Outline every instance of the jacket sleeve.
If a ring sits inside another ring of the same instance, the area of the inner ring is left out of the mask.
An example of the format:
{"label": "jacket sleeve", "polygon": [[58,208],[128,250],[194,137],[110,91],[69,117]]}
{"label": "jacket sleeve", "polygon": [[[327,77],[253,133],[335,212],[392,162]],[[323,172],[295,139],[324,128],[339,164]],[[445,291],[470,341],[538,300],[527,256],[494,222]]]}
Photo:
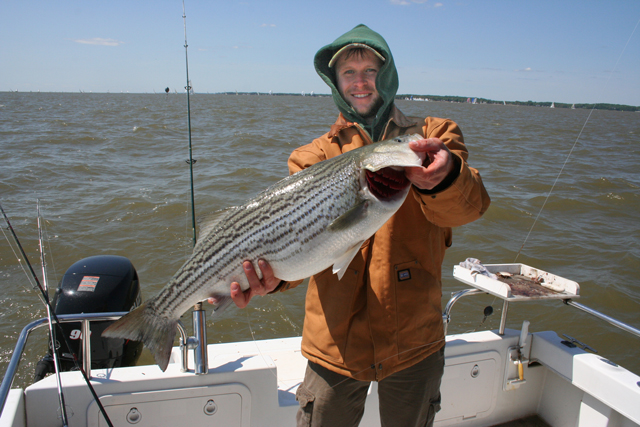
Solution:
{"label": "jacket sleeve", "polygon": [[437,186],[433,191],[421,191],[414,187],[412,191],[415,199],[419,202],[427,220],[440,227],[456,227],[473,221],[481,217],[490,205],[490,198],[482,182],[479,172],[467,164],[468,152],[461,132],[457,124],[450,120],[437,119],[429,117],[425,121],[423,129],[426,138],[440,138],[446,145],[455,157],[456,170],[451,180],[445,179],[447,186]]}
{"label": "jacket sleeve", "polygon": [[288,165],[290,174],[293,174],[309,167],[324,160],[327,158],[325,153],[321,147],[321,139],[326,137],[322,137],[313,141],[312,143],[299,147],[293,151],[288,160]]}

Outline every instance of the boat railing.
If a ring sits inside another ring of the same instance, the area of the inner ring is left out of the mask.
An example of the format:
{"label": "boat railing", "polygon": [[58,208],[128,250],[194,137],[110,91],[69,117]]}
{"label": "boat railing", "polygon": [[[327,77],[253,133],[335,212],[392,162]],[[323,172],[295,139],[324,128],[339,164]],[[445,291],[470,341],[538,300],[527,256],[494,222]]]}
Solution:
{"label": "boat railing", "polygon": [[[206,373],[207,360],[206,351],[206,321],[203,316],[204,310],[194,310],[194,329],[197,337],[189,337],[183,324],[178,321],[178,330],[180,334],[181,360],[181,370],[185,373],[188,369],[188,360],[187,355],[188,349],[194,349],[194,357],[196,365],[195,374],[201,374]],[[111,312],[107,313],[89,313],[57,315],[59,323],[82,322],[81,349],[83,369],[89,379],[91,376],[91,340],[86,338],[90,336],[90,323],[97,321],[115,321],[128,312]],[[33,321],[24,327],[18,339],[9,364],[0,386],[0,417],[12,385],[29,336],[32,331],[48,324],[49,318],[42,318]],[[570,299],[563,300],[563,302],[567,305],[581,310],[636,336],[640,338],[640,330],[581,304],[576,303]],[[488,292],[475,288],[458,291],[453,293],[443,312],[444,330],[446,336],[448,325],[451,321],[451,312],[456,302],[462,297],[483,294]],[[503,308],[499,333],[503,335],[506,324],[507,316],[506,306]]]}
{"label": "boat railing", "polygon": [[[81,322],[81,342],[82,368],[86,374],[87,378],[91,378],[91,340],[86,338],[91,336],[90,331],[90,323],[97,321],[113,321],[118,319],[129,312],[109,312],[105,313],[88,313],[57,315],[59,323]],[[32,331],[41,327],[48,325],[49,318],[42,318],[33,321],[24,327],[18,339],[10,361],[0,386],[0,415],[1,415],[8,395],[12,385],[23,353],[28,339]],[[187,359],[186,355],[187,351],[187,346],[182,344],[190,342],[183,324],[179,321],[178,328],[182,350],[182,371],[188,370]]]}
{"label": "boat railing", "polygon": [[[584,305],[576,302],[569,298],[560,300],[565,304],[583,311],[601,320],[605,321],[618,328],[640,338],[640,329],[636,328]],[[456,292],[452,292],[451,297],[447,304],[443,313],[444,331],[446,337],[448,325],[451,321],[451,312],[456,302],[463,297],[484,294],[490,294],[478,288],[471,288]],[[503,336],[506,326],[508,302],[505,299],[504,302],[499,330],[499,334]]]}

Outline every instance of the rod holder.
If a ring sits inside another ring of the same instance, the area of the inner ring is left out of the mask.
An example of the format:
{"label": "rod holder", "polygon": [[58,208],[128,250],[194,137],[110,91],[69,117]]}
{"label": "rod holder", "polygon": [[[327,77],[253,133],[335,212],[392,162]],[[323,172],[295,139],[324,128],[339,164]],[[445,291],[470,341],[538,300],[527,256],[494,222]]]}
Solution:
{"label": "rod holder", "polygon": [[91,336],[90,323],[89,319],[83,319],[81,323],[81,331],[82,341],[83,350],[82,348],[83,365],[87,378],[91,378],[91,363],[92,365],[91,356]]}
{"label": "rod holder", "polygon": [[505,299],[503,302],[503,307],[501,315],[501,319],[499,329],[499,335],[504,335],[505,333],[507,317],[509,302]]}
{"label": "rod holder", "polygon": [[202,309],[202,303],[200,302],[195,305],[193,313],[193,326],[196,344],[194,348],[194,368],[196,374],[208,374],[207,334],[206,333],[206,311]]}

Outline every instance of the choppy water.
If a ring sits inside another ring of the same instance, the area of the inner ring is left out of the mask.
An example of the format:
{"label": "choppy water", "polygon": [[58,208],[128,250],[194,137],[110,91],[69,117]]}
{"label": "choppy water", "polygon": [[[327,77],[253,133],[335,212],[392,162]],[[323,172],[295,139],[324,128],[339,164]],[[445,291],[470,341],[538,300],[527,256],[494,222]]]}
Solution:
{"label": "choppy water", "polygon": [[[137,269],[145,298],[156,293],[187,258],[191,243],[186,95],[0,93],[0,200],[33,264],[39,265],[35,199],[40,199],[47,240],[49,282],[53,288],[71,264],[89,255],[112,254],[129,257]],[[582,285],[580,302],[640,328],[640,175],[640,114],[605,111],[594,111],[517,261],[578,282]],[[513,262],[590,112],[585,110],[400,101],[398,106],[409,115],[450,117],[462,127],[471,154],[469,163],[480,170],[493,203],[481,220],[454,230],[454,241],[443,266],[445,303],[452,292],[467,287],[451,278],[452,266],[471,256],[490,264]],[[286,161],[291,150],[326,132],[338,115],[330,97],[198,95],[191,96],[196,215],[237,204],[288,174]],[[552,330],[570,335],[597,349],[599,353],[640,374],[640,340],[559,302],[512,303],[508,326],[517,329],[523,320],[531,320],[531,331]],[[230,309],[209,328],[209,343],[299,335],[303,324],[305,286],[295,290],[254,300],[247,310]],[[46,314],[5,238],[0,235],[0,372],[4,373],[17,338],[24,324]],[[479,328],[484,307],[492,302],[496,312],[480,328],[498,328],[501,303],[488,296],[463,299],[454,309],[450,334]],[[46,347],[44,330],[33,334],[16,385],[26,385]],[[151,362],[151,356],[145,352],[142,362]]]}

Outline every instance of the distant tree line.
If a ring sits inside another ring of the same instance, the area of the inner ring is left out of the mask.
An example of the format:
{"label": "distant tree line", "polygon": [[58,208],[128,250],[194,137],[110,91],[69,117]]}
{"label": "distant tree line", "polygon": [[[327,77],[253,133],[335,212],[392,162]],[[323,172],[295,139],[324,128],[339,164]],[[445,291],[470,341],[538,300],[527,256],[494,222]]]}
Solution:
{"label": "distant tree line", "polygon": [[[478,104],[500,104],[524,106],[546,107],[549,108],[553,103],[555,108],[564,108],[587,109],[629,111],[633,112],[640,111],[640,107],[626,105],[602,103],[590,104],[573,104],[553,102],[523,101],[501,101],[482,98],[455,96],[423,95],[411,94],[396,95],[396,100],[403,100],[410,99],[461,103],[474,102]],[[219,94],[234,95],[262,95],[285,96],[306,96],[325,97],[331,95],[325,94],[303,93],[281,93],[237,92],[222,92]]]}
{"label": "distant tree line", "polygon": [[587,109],[629,111],[633,112],[640,111],[640,107],[626,105],[602,103],[590,104],[576,104],[529,101],[500,101],[482,98],[456,96],[420,95],[412,94],[396,95],[396,98],[401,100],[406,99],[437,101],[463,103],[472,102],[475,98],[475,103],[484,104],[502,104],[528,106],[545,107],[549,108],[553,103],[555,108],[564,108]]}

